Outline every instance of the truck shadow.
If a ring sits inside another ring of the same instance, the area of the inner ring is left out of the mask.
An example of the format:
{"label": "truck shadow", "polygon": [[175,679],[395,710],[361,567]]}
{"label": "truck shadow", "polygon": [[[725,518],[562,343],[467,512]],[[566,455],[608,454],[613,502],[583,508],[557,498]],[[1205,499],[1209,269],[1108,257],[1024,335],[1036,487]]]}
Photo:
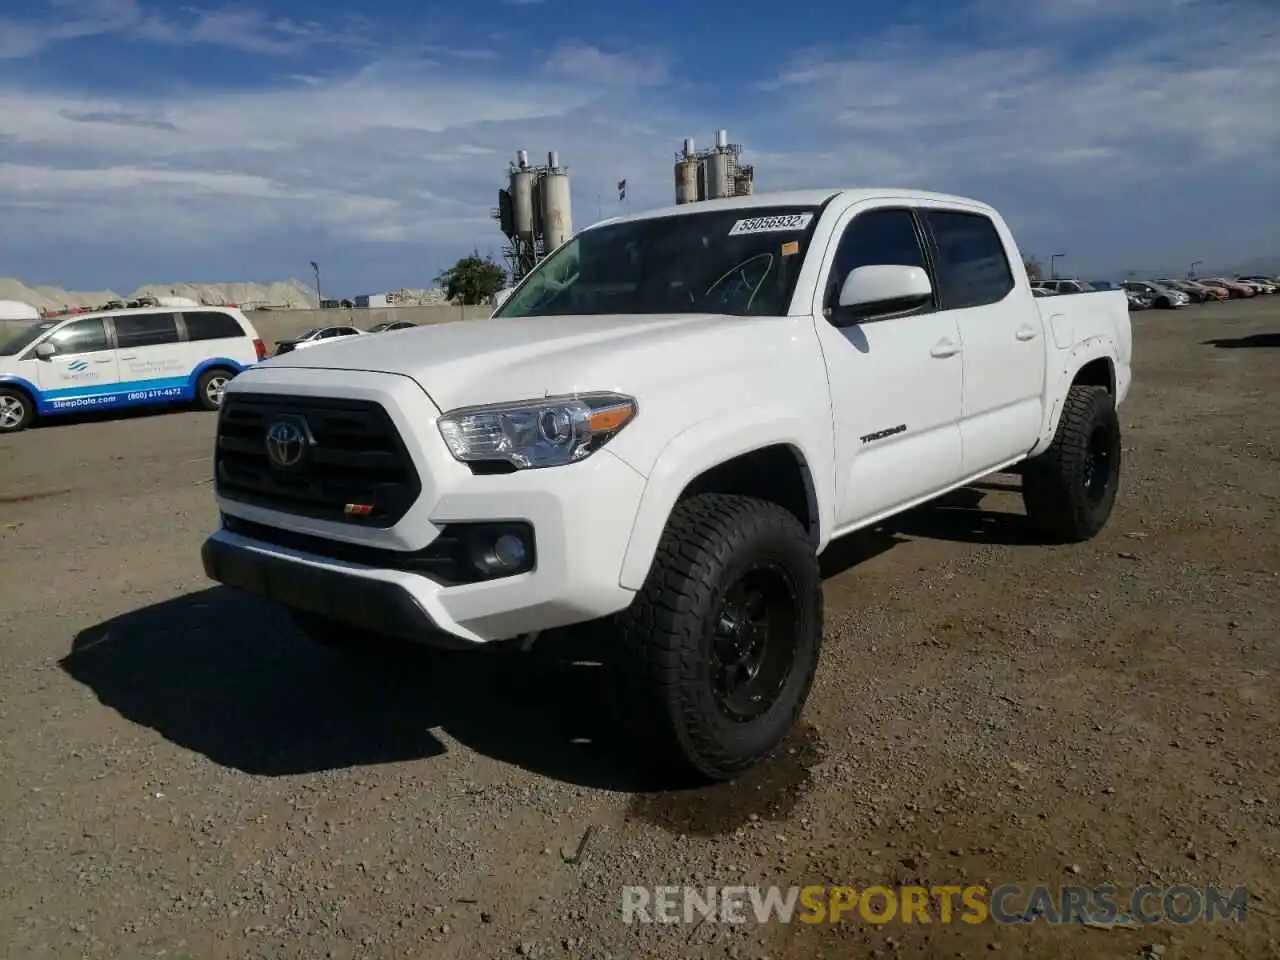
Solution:
{"label": "truck shadow", "polygon": [[[628,792],[660,789],[615,725],[601,659],[608,644],[607,628],[594,625],[541,639],[529,655],[507,648],[456,653],[397,649],[384,656],[356,657],[320,648],[299,634],[281,610],[251,595],[217,586],[136,610],[82,631],[59,666],[70,676],[90,689],[103,705],[222,766],[261,776],[274,777],[438,757],[448,749],[436,730],[483,755],[577,785]],[[835,575],[910,538],[928,536],[988,543],[1015,543],[1018,517],[975,509],[982,494],[962,492],[873,531],[843,539],[823,554],[824,575]]]}
{"label": "truck shadow", "polygon": [[456,653],[402,649],[366,658],[327,650],[300,635],[285,614],[255,597],[219,585],[128,613],[79,633],[59,666],[112,710],[219,764],[257,776],[282,776],[436,757],[446,753],[445,743],[432,732],[438,729],[482,754],[564,781],[607,789],[627,790],[641,787],[623,752],[614,749],[607,701],[598,666],[578,665],[581,638],[555,638],[529,655],[508,649]]}
{"label": "truck shadow", "polygon": [[1218,338],[1204,341],[1202,345],[1209,345],[1221,349],[1275,348],[1280,347],[1280,333],[1262,333],[1236,338]]}

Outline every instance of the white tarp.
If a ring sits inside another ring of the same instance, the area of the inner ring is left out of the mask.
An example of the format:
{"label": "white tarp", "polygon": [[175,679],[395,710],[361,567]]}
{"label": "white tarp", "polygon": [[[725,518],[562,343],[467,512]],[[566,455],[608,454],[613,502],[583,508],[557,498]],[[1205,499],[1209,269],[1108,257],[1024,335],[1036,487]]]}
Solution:
{"label": "white tarp", "polygon": [[19,321],[40,320],[40,314],[37,308],[21,301],[9,300],[0,300],[0,321]]}

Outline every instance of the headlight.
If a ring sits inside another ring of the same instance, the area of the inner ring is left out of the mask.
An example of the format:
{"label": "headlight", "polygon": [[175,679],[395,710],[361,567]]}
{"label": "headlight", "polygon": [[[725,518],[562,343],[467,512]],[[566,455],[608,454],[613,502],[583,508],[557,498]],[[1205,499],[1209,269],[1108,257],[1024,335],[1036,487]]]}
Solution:
{"label": "headlight", "polygon": [[439,430],[452,455],[462,462],[504,461],[520,468],[537,468],[563,465],[584,459],[602,446],[635,417],[638,408],[634,398],[610,393],[593,393],[457,409],[447,413],[438,420]]}

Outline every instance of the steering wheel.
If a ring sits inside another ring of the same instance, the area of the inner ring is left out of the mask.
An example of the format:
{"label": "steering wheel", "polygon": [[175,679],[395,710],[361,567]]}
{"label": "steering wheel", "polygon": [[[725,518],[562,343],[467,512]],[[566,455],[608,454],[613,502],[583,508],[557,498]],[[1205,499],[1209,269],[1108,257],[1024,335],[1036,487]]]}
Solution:
{"label": "steering wheel", "polygon": [[[745,307],[749,308],[773,265],[773,253],[763,252],[753,256],[729,269],[709,286],[704,296],[709,299],[715,290],[732,277],[738,278],[738,288],[731,291],[726,290],[721,296],[721,302],[725,302],[741,289],[751,291]],[[750,265],[763,259],[765,263],[757,281],[753,282],[747,272]]]}

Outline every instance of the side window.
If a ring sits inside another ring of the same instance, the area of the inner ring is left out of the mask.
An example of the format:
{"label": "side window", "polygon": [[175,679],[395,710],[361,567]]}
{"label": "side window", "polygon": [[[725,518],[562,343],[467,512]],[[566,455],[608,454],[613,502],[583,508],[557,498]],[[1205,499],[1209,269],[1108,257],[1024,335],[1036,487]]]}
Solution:
{"label": "side window", "polygon": [[227,313],[215,311],[201,311],[197,312],[183,312],[183,318],[189,341],[196,341],[245,337],[244,332],[235,318]]}
{"label": "side window", "polygon": [[57,354],[62,355],[85,353],[108,350],[110,346],[102,319],[91,319],[69,323],[51,335],[46,342],[54,346]]}
{"label": "side window", "polygon": [[1014,287],[1014,277],[1008,261],[1004,245],[992,221],[984,215],[957,211],[927,210],[924,215],[930,227],[937,249],[938,284],[944,309],[959,309],[993,304],[1005,298]]}
{"label": "side window", "polygon": [[122,349],[126,349],[175,343],[179,340],[175,317],[173,313],[158,313],[156,314],[122,314],[112,317],[116,330],[118,346]]}
{"label": "side window", "polygon": [[917,266],[928,270],[911,211],[904,209],[880,209],[857,215],[848,225],[840,241],[829,277],[824,302],[828,307],[834,306],[840,289],[846,277],[855,268],[872,265],[898,265]]}

